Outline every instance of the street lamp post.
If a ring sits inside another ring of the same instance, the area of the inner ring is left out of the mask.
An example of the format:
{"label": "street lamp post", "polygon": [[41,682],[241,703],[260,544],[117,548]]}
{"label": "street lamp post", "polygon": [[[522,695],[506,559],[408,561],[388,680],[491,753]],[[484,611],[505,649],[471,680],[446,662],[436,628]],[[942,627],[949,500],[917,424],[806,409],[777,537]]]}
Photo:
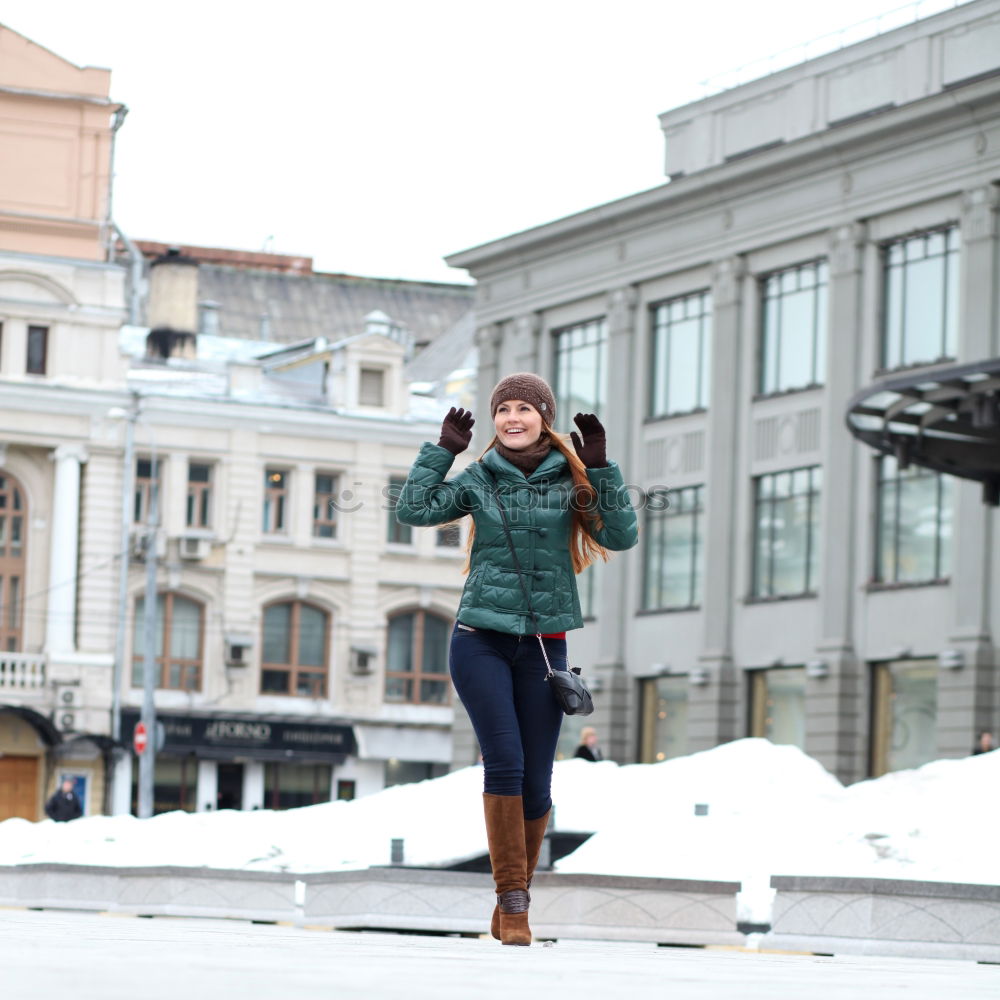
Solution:
{"label": "street lamp post", "polygon": [[[157,536],[159,516],[159,480],[155,436],[149,426],[151,441],[151,465],[150,490],[145,529],[144,554],[146,573],[143,625],[143,699],[140,717],[148,735],[146,746],[139,755],[138,812],[139,818],[150,818],[153,812],[155,759],[157,749],[155,701],[156,673],[157,565]],[[115,408],[108,413],[110,417],[126,420],[120,535],[120,565],[115,659],[113,668],[111,726],[117,754],[130,752],[122,746],[121,717],[123,679],[126,672],[126,624],[128,609],[128,580],[131,533],[135,492],[135,426],[140,418],[139,393],[132,393],[132,406],[127,410]],[[124,773],[116,766],[111,797],[112,812],[127,812],[128,791],[120,786]]]}
{"label": "street lamp post", "polygon": [[[133,394],[132,405],[128,411],[116,409],[109,415],[126,418],[119,551],[118,601],[115,656],[113,667],[111,729],[116,755],[121,753],[121,691],[125,668],[126,649],[125,645],[131,529],[133,513],[135,470],[134,444],[135,436],[135,424],[138,417],[138,394]],[[116,784],[122,779],[117,767],[113,773],[113,786],[110,801],[112,811],[118,811],[119,800],[123,797]]]}
{"label": "street lamp post", "polygon": [[139,757],[138,816],[141,820],[153,816],[155,756],[157,747],[156,730],[155,692],[157,596],[157,536],[160,483],[155,441],[151,450],[150,487],[146,536],[144,549],[146,572],[143,625],[144,635],[143,697],[141,719],[147,734],[147,745]]}

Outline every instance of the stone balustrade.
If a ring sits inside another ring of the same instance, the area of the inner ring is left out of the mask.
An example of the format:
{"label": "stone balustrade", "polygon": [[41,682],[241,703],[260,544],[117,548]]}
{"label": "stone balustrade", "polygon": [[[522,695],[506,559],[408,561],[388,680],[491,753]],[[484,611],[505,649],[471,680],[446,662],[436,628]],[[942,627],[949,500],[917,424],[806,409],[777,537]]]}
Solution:
{"label": "stone balustrade", "polygon": [[14,652],[0,652],[0,690],[35,690],[44,689],[46,682],[46,656],[42,654],[33,654]]}

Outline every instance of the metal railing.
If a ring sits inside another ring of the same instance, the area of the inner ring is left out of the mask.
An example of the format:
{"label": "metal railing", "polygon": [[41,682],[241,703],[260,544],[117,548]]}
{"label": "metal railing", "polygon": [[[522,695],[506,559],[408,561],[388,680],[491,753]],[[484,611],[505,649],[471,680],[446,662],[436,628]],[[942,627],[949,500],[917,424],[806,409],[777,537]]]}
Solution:
{"label": "metal railing", "polygon": [[42,654],[34,654],[11,652],[0,652],[0,691],[13,690],[38,690],[44,688],[46,680],[46,656]]}

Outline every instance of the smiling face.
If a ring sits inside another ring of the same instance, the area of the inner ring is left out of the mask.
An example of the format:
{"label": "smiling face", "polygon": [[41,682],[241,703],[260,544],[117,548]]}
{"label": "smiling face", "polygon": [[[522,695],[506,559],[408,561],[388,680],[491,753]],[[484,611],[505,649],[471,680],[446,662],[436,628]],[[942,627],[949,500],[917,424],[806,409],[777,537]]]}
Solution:
{"label": "smiling face", "polygon": [[543,429],[543,420],[538,411],[530,404],[522,400],[506,400],[499,404],[493,419],[498,440],[507,447],[515,450],[528,447],[538,441]]}

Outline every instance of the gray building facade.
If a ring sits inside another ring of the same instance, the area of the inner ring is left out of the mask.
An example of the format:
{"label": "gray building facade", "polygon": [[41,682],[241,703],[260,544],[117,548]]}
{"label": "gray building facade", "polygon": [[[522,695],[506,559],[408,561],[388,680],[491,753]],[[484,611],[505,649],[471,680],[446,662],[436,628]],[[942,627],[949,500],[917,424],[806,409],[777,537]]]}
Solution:
{"label": "gray building facade", "polygon": [[[979,731],[1000,724],[996,637],[1000,628],[996,508],[983,504],[979,486],[877,454],[854,439],[844,423],[851,397],[889,374],[1000,356],[997,208],[1000,179],[1000,0],[976,1],[661,115],[668,182],[657,188],[450,256],[476,279],[480,400],[505,372],[530,368],[552,380],[565,425],[576,410],[597,410],[642,512],[640,546],[580,578],[591,621],[571,638],[571,655],[599,687],[595,717],[607,754],[620,762],[661,760],[748,735],[799,745],[845,781],[969,753]],[[475,747],[466,719],[456,720],[456,765],[470,764]],[[563,749],[571,748],[575,720],[568,720]],[[669,508],[649,501],[669,488]]]}

